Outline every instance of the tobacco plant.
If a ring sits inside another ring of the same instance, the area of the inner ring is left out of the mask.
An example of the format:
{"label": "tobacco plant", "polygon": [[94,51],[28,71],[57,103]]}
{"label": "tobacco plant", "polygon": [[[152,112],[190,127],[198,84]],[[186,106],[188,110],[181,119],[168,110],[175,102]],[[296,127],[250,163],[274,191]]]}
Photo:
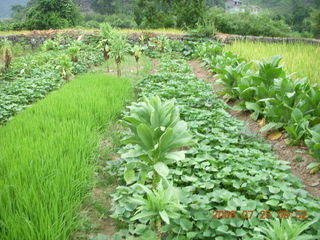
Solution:
{"label": "tobacco plant", "polygon": [[180,213],[184,213],[186,212],[183,205],[181,205],[180,200],[180,192],[169,183],[167,183],[164,187],[162,181],[158,184],[157,189],[151,190],[147,187],[143,185],[138,185],[142,188],[146,195],[146,198],[139,195],[135,195],[130,199],[132,203],[136,204],[138,206],[134,217],[131,218],[131,221],[140,220],[146,223],[150,222],[154,229],[157,234],[157,240],[162,240],[162,233],[161,231],[163,223],[170,224],[170,219],[177,219],[180,217]]}
{"label": "tobacco plant", "polygon": [[154,96],[149,99],[145,97],[143,102],[136,103],[130,107],[130,114],[124,118],[125,125],[130,128],[132,135],[124,140],[124,143],[129,144],[135,144],[136,148],[126,154],[125,157],[138,158],[140,161],[133,161],[127,165],[124,175],[127,182],[129,184],[137,180],[136,176],[135,169],[140,168],[139,177],[141,181],[145,181],[149,173],[153,171],[153,187],[155,188],[161,177],[167,177],[169,173],[169,169],[166,164],[171,161],[178,161],[184,159],[184,151],[179,148],[189,145],[191,141],[191,136],[188,131],[186,122],[180,120],[180,116],[178,108],[175,105],[174,101],[170,101],[162,102],[158,96]]}

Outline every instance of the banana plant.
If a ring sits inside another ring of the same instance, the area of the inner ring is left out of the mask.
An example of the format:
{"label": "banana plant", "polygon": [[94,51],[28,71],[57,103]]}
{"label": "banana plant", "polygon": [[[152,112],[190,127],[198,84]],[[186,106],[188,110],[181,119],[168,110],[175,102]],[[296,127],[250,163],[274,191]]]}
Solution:
{"label": "banana plant", "polygon": [[131,50],[132,55],[135,57],[136,64],[137,74],[139,73],[139,61],[142,55],[143,49],[141,46],[137,45],[135,45]]}
{"label": "banana plant", "polygon": [[121,75],[121,68],[120,66],[125,57],[125,55],[129,52],[130,46],[130,45],[125,37],[120,33],[116,32],[117,33],[112,34],[110,41],[109,39],[110,45],[110,57],[113,57],[115,60],[117,67],[117,76],[120,77]]}
{"label": "banana plant", "polygon": [[12,51],[12,43],[6,39],[4,40],[3,40],[1,45],[2,45],[3,58],[4,62],[4,66],[3,71],[7,71],[9,68],[10,67],[13,56]]}
{"label": "banana plant", "polygon": [[157,240],[162,240],[162,235],[161,231],[163,223],[170,224],[170,219],[177,219],[180,217],[180,213],[186,213],[186,211],[180,203],[180,195],[179,191],[167,182],[165,187],[161,180],[156,189],[151,190],[147,187],[140,184],[140,186],[146,194],[146,197],[137,195],[131,198],[131,203],[136,204],[138,207],[134,217],[131,218],[131,221],[140,220],[145,223],[149,223],[153,226],[154,230],[157,234]]}
{"label": "banana plant", "polygon": [[320,138],[319,129],[320,129],[319,125],[317,126],[316,126],[312,129],[309,130],[311,137],[307,138],[305,141],[305,143],[310,150],[311,152],[311,156],[313,156],[316,160],[317,162],[310,163],[307,168],[310,169],[310,173],[314,173],[318,171],[320,171]]}
{"label": "banana plant", "polygon": [[137,179],[136,176],[135,169],[139,169],[139,175],[138,179],[142,182],[144,182],[150,172],[152,172],[154,189],[155,188],[161,177],[167,177],[169,170],[167,164],[173,161],[178,161],[184,159],[184,151],[180,148],[191,144],[191,136],[187,128],[186,122],[180,120],[180,115],[174,101],[162,102],[158,96],[154,96],[149,99],[145,97],[143,102],[135,103],[130,109],[130,114],[124,118],[124,123],[131,131],[132,135],[122,142],[129,144],[133,144],[137,147],[123,155],[124,158],[129,158],[138,159],[138,161],[133,161],[127,165],[124,175],[127,184],[133,183]]}
{"label": "banana plant", "polygon": [[71,61],[74,62],[78,62],[79,60],[80,47],[76,46],[71,46],[70,48],[69,46],[68,53],[71,58]]}
{"label": "banana plant", "polygon": [[58,64],[57,69],[61,70],[60,71],[61,76],[66,80],[70,80],[73,77],[72,72],[73,66],[71,61],[68,55],[64,54],[62,55],[60,55],[57,59]]}

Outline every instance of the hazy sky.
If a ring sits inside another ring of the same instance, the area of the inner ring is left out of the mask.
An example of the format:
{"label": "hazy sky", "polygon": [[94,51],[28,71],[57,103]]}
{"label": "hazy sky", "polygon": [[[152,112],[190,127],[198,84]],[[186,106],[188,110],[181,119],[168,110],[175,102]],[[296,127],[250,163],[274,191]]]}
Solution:
{"label": "hazy sky", "polygon": [[0,19],[10,17],[10,10],[12,5],[16,5],[19,4],[23,5],[29,1],[27,0],[0,0]]}

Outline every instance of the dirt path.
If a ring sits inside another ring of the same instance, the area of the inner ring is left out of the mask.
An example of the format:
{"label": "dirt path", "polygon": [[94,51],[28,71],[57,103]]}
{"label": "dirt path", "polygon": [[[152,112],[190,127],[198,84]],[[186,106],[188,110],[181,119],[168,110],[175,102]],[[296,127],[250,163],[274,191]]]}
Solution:
{"label": "dirt path", "polygon": [[[119,124],[115,123],[103,135],[102,134],[99,146],[99,156],[100,154],[99,165],[95,172],[95,178],[96,184],[87,198],[84,202],[81,214],[81,229],[76,233],[72,240],[81,240],[99,236],[104,237],[106,236],[111,237],[117,232],[117,226],[113,218],[109,217],[112,213],[112,199],[111,195],[115,190],[118,184],[108,176],[104,169],[105,167],[105,162],[109,160],[119,160],[118,152],[118,146],[114,145],[114,138],[118,136],[117,132],[123,131],[122,127]],[[123,66],[123,72],[127,77],[131,74],[136,74],[136,70],[135,66]],[[149,74],[156,74],[160,60],[154,59],[149,59],[152,63],[152,68]],[[106,74],[116,75],[116,71],[112,70],[108,72],[105,71]]]}
{"label": "dirt path", "polygon": [[[288,161],[290,164],[292,173],[300,179],[305,186],[305,189],[316,198],[320,198],[320,173],[315,174],[311,175],[306,167],[311,162],[315,160],[307,154],[307,148],[304,147],[292,146],[287,145],[283,136],[280,139],[272,141],[267,139],[267,141],[272,144],[275,152],[279,157],[280,160]],[[208,70],[201,66],[199,61],[193,60],[189,62],[196,77],[209,81],[212,85],[214,90],[218,92],[223,88],[221,85],[214,85],[216,81],[209,72]],[[254,121],[250,117],[250,113],[239,111],[229,110],[230,114],[240,120],[248,122],[248,128],[252,134],[256,134],[261,137],[266,139],[268,133],[263,134],[259,132],[260,128],[259,123]],[[231,104],[227,103],[231,106],[235,103]]]}

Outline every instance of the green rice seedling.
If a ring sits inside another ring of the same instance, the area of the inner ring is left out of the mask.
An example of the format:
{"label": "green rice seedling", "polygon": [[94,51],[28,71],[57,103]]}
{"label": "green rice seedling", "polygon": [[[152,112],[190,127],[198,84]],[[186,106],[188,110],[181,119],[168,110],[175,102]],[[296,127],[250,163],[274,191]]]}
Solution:
{"label": "green rice seedling", "polygon": [[291,73],[297,73],[297,77],[307,77],[314,83],[320,84],[320,73],[319,69],[320,63],[320,47],[318,46],[307,44],[302,44],[271,43],[251,42],[237,41],[231,45],[225,46],[227,50],[237,53],[248,60],[260,60],[264,58],[269,59],[275,55],[279,55],[283,57],[283,62],[286,72]]}
{"label": "green rice seedling", "polygon": [[95,165],[94,156],[101,129],[106,127],[121,111],[125,102],[130,95],[132,90],[130,82],[124,78],[118,78],[101,74],[86,74],[77,78],[57,91],[53,92],[43,100],[35,104],[19,114],[0,129],[0,235],[2,240],[38,240],[51,239],[62,240],[71,239],[74,231],[79,228],[78,213],[80,212],[83,198],[93,182],[93,169]]}

